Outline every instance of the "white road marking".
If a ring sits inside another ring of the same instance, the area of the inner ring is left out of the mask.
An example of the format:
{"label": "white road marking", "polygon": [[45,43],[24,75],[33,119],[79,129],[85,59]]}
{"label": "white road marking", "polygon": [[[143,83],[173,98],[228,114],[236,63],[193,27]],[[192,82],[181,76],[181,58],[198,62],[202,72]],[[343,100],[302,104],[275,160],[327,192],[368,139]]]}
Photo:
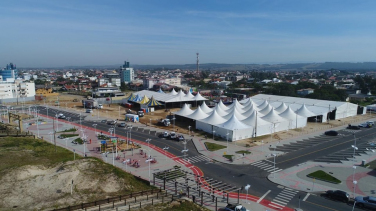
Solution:
{"label": "white road marking", "polygon": [[258,203],[263,200],[266,196],[267,194],[271,192],[271,190],[269,190],[260,198],[259,199],[257,202]]}
{"label": "white road marking", "polygon": [[303,201],[307,201],[305,200],[309,197],[310,193],[306,193],[308,194],[303,198]]}

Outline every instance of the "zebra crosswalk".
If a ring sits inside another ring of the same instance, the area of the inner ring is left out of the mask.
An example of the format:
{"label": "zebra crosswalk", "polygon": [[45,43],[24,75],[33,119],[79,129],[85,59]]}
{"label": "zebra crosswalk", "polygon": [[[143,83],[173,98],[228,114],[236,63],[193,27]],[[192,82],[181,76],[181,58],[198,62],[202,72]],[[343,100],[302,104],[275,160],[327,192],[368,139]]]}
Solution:
{"label": "zebra crosswalk", "polygon": [[354,130],[348,129],[344,129],[340,131],[351,133],[357,133],[363,131],[361,130]]}
{"label": "zebra crosswalk", "polygon": [[270,173],[276,173],[283,170],[284,169],[282,169],[275,167],[274,168],[274,163],[270,161],[266,160],[260,160],[262,161],[258,161],[251,164],[253,166],[255,166],[264,170]]}
{"label": "zebra crosswalk", "polygon": [[269,206],[271,206],[277,209],[283,209],[291,199],[299,192],[289,188],[284,188],[269,204]]}
{"label": "zebra crosswalk", "polygon": [[195,156],[186,158],[184,158],[184,160],[190,163],[203,162],[207,162],[211,160],[211,159],[207,157],[204,155],[199,155]]}

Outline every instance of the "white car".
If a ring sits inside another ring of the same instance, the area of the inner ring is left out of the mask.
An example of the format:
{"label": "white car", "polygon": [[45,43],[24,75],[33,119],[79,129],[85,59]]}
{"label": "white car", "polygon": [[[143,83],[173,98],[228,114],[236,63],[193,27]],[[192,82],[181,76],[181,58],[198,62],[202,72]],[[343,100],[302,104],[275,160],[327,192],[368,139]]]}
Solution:
{"label": "white car", "polygon": [[103,107],[103,105],[102,104],[98,104],[98,109],[102,109]]}
{"label": "white car", "polygon": [[93,112],[92,109],[88,109],[87,108],[86,113],[92,113]]}
{"label": "white car", "polygon": [[374,121],[367,121],[366,124],[373,126],[374,126],[375,122],[374,124]]}

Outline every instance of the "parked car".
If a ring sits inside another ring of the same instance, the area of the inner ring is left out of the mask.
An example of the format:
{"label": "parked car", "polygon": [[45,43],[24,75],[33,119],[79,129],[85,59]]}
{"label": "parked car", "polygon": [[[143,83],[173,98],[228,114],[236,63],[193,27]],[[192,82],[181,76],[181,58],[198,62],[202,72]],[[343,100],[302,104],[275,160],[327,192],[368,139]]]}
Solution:
{"label": "parked car", "polygon": [[177,136],[175,132],[171,132],[169,135],[169,139],[174,140],[178,137]]}
{"label": "parked car", "polygon": [[88,109],[87,108],[86,113],[92,113],[93,112],[92,109]]}
{"label": "parked car", "polygon": [[185,139],[183,135],[179,135],[177,138],[177,141],[184,141]]}
{"label": "parked car", "polygon": [[373,210],[376,209],[376,197],[372,197],[368,196],[367,197],[359,196],[357,197],[355,197],[355,199],[356,205],[362,208],[369,208]]}
{"label": "parked car", "polygon": [[103,105],[102,104],[98,104],[98,109],[102,109],[103,107]]}
{"label": "parked car", "polygon": [[374,121],[367,121],[366,123],[370,125],[370,126],[374,126],[375,125]]}
{"label": "parked car", "polygon": [[372,125],[367,123],[368,122],[363,122],[365,123],[362,123],[358,125],[359,127],[368,128],[372,127]]}
{"label": "parked car", "polygon": [[101,120],[101,123],[107,123],[107,120]]}
{"label": "parked car", "polygon": [[337,136],[338,134],[338,132],[333,130],[329,130],[331,131],[327,131],[323,134],[330,136]]}
{"label": "parked car", "polygon": [[350,199],[350,195],[347,193],[343,191],[339,190],[328,190],[326,193],[327,197],[332,199],[341,201],[347,203],[348,203]]}
{"label": "parked car", "polygon": [[250,211],[247,209],[243,206],[239,204],[238,205],[228,204],[226,207],[222,208],[221,208],[217,211]]}
{"label": "parked car", "polygon": [[59,114],[58,119],[65,119],[67,118],[63,115],[60,116]]}
{"label": "parked car", "polygon": [[122,127],[126,127],[126,123],[122,123],[124,122],[121,123],[117,126]]}
{"label": "parked car", "polygon": [[111,125],[116,125],[117,121],[109,121],[108,124]]}
{"label": "parked car", "polygon": [[169,133],[167,131],[162,133],[161,133],[157,136],[160,138],[168,138],[169,137]]}
{"label": "parked car", "polygon": [[359,128],[358,126],[349,124],[347,128],[348,129],[356,130],[360,130],[360,126]]}

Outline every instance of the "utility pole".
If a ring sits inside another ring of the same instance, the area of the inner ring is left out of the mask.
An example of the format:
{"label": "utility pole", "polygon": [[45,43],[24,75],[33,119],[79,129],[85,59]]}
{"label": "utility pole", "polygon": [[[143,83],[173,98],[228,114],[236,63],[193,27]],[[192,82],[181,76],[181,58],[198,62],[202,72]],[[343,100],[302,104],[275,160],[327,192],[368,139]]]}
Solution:
{"label": "utility pole", "polygon": [[55,150],[55,154],[57,152],[56,141],[56,135],[55,124],[54,123],[55,119],[53,117],[53,130],[54,138]]}

